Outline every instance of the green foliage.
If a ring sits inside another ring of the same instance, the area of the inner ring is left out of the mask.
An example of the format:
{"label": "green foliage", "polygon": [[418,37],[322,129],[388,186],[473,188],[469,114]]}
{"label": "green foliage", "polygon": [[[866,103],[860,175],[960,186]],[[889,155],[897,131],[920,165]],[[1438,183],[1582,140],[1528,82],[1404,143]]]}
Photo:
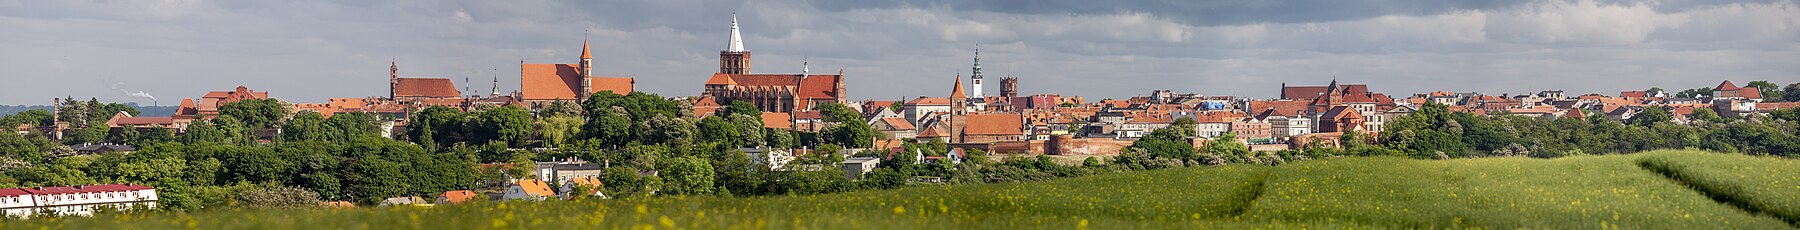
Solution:
{"label": "green foliage", "polygon": [[1712,92],[1712,87],[1700,87],[1681,91],[1675,94],[1674,97],[1679,98],[1693,98],[1710,97]]}
{"label": "green foliage", "polygon": [[219,111],[222,116],[230,116],[236,118],[244,124],[247,129],[262,129],[275,127],[290,114],[288,106],[276,99],[253,99],[232,102],[219,106]]}
{"label": "green foliage", "polygon": [[703,195],[712,193],[715,187],[714,180],[715,174],[712,166],[707,160],[691,157],[677,157],[675,158],[664,158],[658,162],[659,176],[665,180],[662,192],[668,195]]}
{"label": "green foliage", "polygon": [[571,142],[576,138],[580,131],[582,126],[586,124],[586,120],[580,117],[560,116],[551,116],[549,117],[544,117],[533,122],[533,127],[535,127],[536,135],[546,142],[547,147],[561,147]]}
{"label": "green foliage", "polygon": [[1183,134],[1189,133],[1192,131],[1183,131],[1181,127],[1171,126],[1152,131],[1151,133],[1140,138],[1132,144],[1129,148],[1139,150],[1158,158],[1163,158],[1176,160],[1177,162],[1197,158],[1196,150]]}
{"label": "green foliage", "polygon": [[464,125],[469,119],[467,115],[457,109],[440,106],[432,106],[413,114],[406,126],[407,138],[428,148],[435,149],[441,145],[446,146],[454,143],[461,142],[465,139]]}
{"label": "green foliage", "polygon": [[678,117],[681,106],[675,101],[669,100],[657,95],[638,92],[634,92],[623,96],[611,93],[600,93],[592,94],[588,100],[582,102],[582,108],[591,114],[601,110],[609,110],[614,107],[622,108],[631,120],[646,120],[659,115],[670,117]]}
{"label": "green foliage", "polygon": [[1652,106],[1648,107],[1644,107],[1642,112],[1632,116],[1627,122],[1631,124],[1641,126],[1649,126],[1660,123],[1667,123],[1672,119],[1672,115],[1666,107],[1658,106]]}
{"label": "green foliage", "polygon": [[327,140],[330,133],[325,123],[325,117],[314,111],[302,111],[295,114],[283,127],[280,139],[284,141],[323,141]]}
{"label": "green foliage", "polygon": [[503,141],[512,146],[521,146],[526,135],[530,132],[532,119],[528,112],[520,108],[512,106],[501,106],[501,107],[480,112],[473,114],[473,118],[466,127],[470,136],[469,141],[479,143],[493,141]]}
{"label": "green foliage", "polygon": [[1711,108],[1695,108],[1688,116],[1691,121],[1701,121],[1709,123],[1722,123],[1726,120],[1722,117]]}
{"label": "green foliage", "polygon": [[1758,80],[1750,82],[1744,85],[1744,87],[1752,87],[1757,88],[1764,99],[1770,101],[1781,101],[1783,93],[1781,86],[1771,82]]}
{"label": "green foliage", "polygon": [[727,116],[727,117],[740,114],[761,117],[761,110],[755,105],[747,101],[741,100],[734,100],[728,104],[724,110],[721,110],[719,114],[714,114],[717,116]]}
{"label": "green foliage", "polygon": [[[1783,92],[1781,95],[1782,101],[1795,102],[1800,102],[1800,81],[1783,87]],[[1764,97],[1771,97],[1771,95],[1764,95]]]}
{"label": "green foliage", "polygon": [[34,126],[42,126],[51,125],[53,114],[46,110],[40,109],[34,109],[0,117],[0,127],[6,127],[8,128],[15,127],[20,124],[26,124]]}
{"label": "green foliage", "polygon": [[616,198],[643,197],[652,195],[662,188],[662,179],[656,176],[640,174],[637,168],[625,166],[607,167],[600,178],[605,186],[605,193]]}
{"label": "green foliage", "polygon": [[825,143],[830,143],[850,148],[867,148],[872,146],[875,138],[881,135],[869,126],[858,112],[842,104],[834,103],[824,103],[817,106],[826,123],[831,123],[830,127],[819,131]]}
{"label": "green foliage", "polygon": [[765,139],[762,132],[764,129],[760,118],[740,114],[727,117],[723,116],[711,116],[701,119],[694,128],[700,140],[718,143],[733,147],[751,147],[760,146]]}
{"label": "green foliage", "polygon": [[[620,146],[624,145],[632,140],[633,134],[631,133],[632,121],[629,115],[621,108],[612,107],[612,109],[589,109],[588,118],[587,122],[582,128],[582,132],[584,137],[592,139],[597,139],[603,144],[607,146]],[[598,95],[609,95],[607,94],[595,94]]]}

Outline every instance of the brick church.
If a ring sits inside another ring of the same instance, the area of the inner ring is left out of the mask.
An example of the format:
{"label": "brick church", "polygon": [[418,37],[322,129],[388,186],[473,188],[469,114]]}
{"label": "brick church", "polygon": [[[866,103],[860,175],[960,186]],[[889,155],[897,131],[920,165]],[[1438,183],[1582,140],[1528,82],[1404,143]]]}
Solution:
{"label": "brick church", "polygon": [[841,70],[836,74],[811,74],[805,67],[800,74],[752,74],[751,69],[751,52],[744,48],[737,21],[734,15],[728,45],[720,54],[719,71],[711,76],[705,83],[703,95],[714,98],[719,104],[727,104],[740,100],[747,101],[767,112],[776,112],[809,111],[821,103],[846,103],[846,92]]}

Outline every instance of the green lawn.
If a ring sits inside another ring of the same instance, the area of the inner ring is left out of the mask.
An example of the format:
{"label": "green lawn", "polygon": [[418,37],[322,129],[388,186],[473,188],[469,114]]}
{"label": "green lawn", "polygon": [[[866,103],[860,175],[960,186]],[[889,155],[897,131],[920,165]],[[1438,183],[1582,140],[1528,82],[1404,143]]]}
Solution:
{"label": "green lawn", "polygon": [[1718,200],[1783,218],[1791,222],[1800,222],[1800,160],[1770,160],[1770,158],[1728,154],[1698,153],[1657,152],[1648,154],[1638,159],[1639,165],[1646,169],[1664,174],[1693,188],[1708,194]]}
{"label": "green lawn", "polygon": [[[1498,158],[1433,161],[1390,158],[1349,158],[1300,162],[1275,167],[1247,166],[1188,168],[1113,174],[1030,183],[916,187],[811,196],[737,198],[687,197],[589,202],[487,203],[431,207],[287,210],[215,211],[191,214],[153,213],[6,222],[0,229],[158,229],[181,228],[228,229],[406,229],[527,228],[570,229],[582,228],[793,229],[978,229],[1309,228],[1492,228],[1759,229],[1790,229],[1795,227],[1774,217],[1718,201],[1663,174],[1638,166],[1654,156],[1671,162],[1711,166],[1741,163],[1745,166],[1683,168],[1722,178],[1711,184],[1743,186],[1740,200],[1790,206],[1795,202],[1795,160],[1727,156],[1718,154],[1657,152],[1647,154],[1575,157],[1554,159]],[[1780,177],[1728,178],[1737,173],[1790,173]]]}

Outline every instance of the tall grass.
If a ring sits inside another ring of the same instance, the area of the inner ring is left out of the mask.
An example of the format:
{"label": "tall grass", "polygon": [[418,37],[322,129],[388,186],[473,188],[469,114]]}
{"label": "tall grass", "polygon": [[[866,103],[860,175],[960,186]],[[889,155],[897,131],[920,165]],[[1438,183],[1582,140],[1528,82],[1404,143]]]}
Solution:
{"label": "tall grass", "polygon": [[[431,207],[377,207],[346,209],[235,210],[192,213],[139,213],[106,215],[90,218],[49,218],[0,222],[0,229],[600,229],[1101,229],[1379,228],[1734,229],[1784,229],[1793,227],[1775,218],[1742,211],[1638,166],[1639,155],[1611,155],[1552,159],[1500,158],[1433,161],[1392,158],[1351,158],[1301,162],[1272,167],[1242,165],[1120,173],[1028,183],[909,187],[900,189],[805,196],[749,197],[676,197],[568,202],[481,202]],[[1755,184],[1734,194],[1759,202],[1791,206],[1796,180],[1789,177],[1758,177],[1732,180],[1734,174],[1744,172],[1792,176],[1791,163],[1770,167],[1753,160],[1711,172],[1711,165],[1732,165],[1741,160],[1689,153],[1660,164],[1710,165],[1676,170],[1717,179],[1713,186]]]}
{"label": "tall grass", "polygon": [[1712,196],[1717,200],[1741,206],[1746,209],[1770,214],[1800,226],[1800,160],[1781,158],[1698,152],[1684,152],[1666,151],[1649,153],[1638,159],[1637,163],[1645,169],[1664,174],[1670,178]]}
{"label": "tall grass", "polygon": [[1520,158],[1494,158],[1430,161],[1389,158],[1352,158],[1294,163],[1274,169],[1264,196],[1253,204],[1249,213],[1254,218],[1278,220],[1319,220],[1346,221],[1402,228],[1525,228],[1740,229],[1789,228],[1786,224],[1774,219],[1750,214],[1713,201],[1698,193],[1668,181],[1657,174],[1637,168],[1633,163],[1634,155],[1613,155],[1542,159]]}

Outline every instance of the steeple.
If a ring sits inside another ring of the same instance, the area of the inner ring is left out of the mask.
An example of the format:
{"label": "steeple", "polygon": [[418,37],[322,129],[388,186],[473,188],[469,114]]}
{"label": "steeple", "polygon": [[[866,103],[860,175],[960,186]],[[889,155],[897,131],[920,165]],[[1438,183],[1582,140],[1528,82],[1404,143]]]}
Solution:
{"label": "steeple", "polygon": [[730,35],[727,48],[720,52],[719,67],[718,73],[727,74],[750,74],[751,65],[750,52],[743,48],[743,44],[739,30],[737,19],[734,12],[732,19],[732,24],[730,28]]}
{"label": "steeple", "polygon": [[732,18],[732,23],[730,29],[730,34],[728,46],[724,52],[742,52],[746,51],[744,48],[742,40],[740,35],[738,21],[734,12]]}
{"label": "steeple", "polygon": [[497,89],[498,84],[497,69],[495,67],[494,71],[492,88],[490,93],[490,97],[495,97],[500,96],[500,95]]}
{"label": "steeple", "polygon": [[980,66],[979,49],[979,44],[976,44],[973,67],[972,68],[972,93],[973,91],[972,97],[977,98],[984,98],[982,85],[983,81],[983,76],[981,72],[982,67]]}
{"label": "steeple", "polygon": [[397,61],[394,59],[390,59],[390,99],[395,98],[397,95],[396,88],[398,87],[397,66]]}
{"label": "steeple", "polygon": [[[955,79],[953,90],[951,93],[950,98],[955,99],[967,98],[966,94],[964,93],[963,86],[961,83],[961,77],[959,73]],[[954,106],[956,105],[951,105]]]}
{"label": "steeple", "polygon": [[584,39],[580,59],[592,59],[592,57],[590,53],[590,48],[587,39]]}

